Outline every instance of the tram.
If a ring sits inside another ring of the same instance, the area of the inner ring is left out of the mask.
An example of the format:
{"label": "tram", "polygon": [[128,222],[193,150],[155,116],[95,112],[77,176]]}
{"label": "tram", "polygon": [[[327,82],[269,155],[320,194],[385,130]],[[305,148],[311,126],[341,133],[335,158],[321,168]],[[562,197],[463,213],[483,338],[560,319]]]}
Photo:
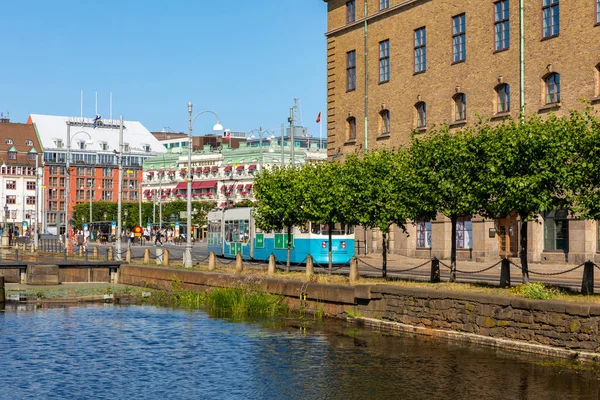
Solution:
{"label": "tram", "polygon": [[[263,231],[256,227],[251,208],[240,207],[236,208],[215,210],[208,213],[208,250],[218,256],[234,259],[239,252],[244,259],[267,261],[270,254],[274,254],[277,260],[282,261],[287,260],[287,230],[280,232],[269,232]],[[318,264],[328,264],[328,225],[308,222],[302,226],[294,227],[292,231],[292,242],[290,258],[290,263],[304,263],[309,254],[313,257],[313,261]],[[337,224],[332,231],[332,264],[347,264],[354,255],[354,235],[352,227]]]}

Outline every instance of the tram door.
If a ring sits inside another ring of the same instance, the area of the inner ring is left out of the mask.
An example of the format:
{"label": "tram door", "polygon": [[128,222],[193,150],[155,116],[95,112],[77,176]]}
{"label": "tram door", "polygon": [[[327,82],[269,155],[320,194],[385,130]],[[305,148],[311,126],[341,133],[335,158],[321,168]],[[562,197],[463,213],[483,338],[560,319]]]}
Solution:
{"label": "tram door", "polygon": [[507,257],[518,257],[518,216],[514,214],[506,218],[498,220],[498,241],[499,255]]}

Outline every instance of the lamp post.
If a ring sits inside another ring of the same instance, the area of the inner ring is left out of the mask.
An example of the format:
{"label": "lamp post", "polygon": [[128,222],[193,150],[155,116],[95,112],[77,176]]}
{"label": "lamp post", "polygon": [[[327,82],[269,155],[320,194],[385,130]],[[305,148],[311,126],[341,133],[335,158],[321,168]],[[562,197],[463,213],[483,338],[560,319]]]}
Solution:
{"label": "lamp post", "polygon": [[66,167],[66,179],[65,202],[65,236],[67,251],[67,253],[70,253],[71,247],[71,243],[69,239],[69,212],[70,190],[70,164],[71,140],[76,136],[81,133],[83,133],[88,136],[88,140],[85,144],[92,144],[91,135],[87,132],[82,130],[74,133],[75,134],[71,135],[71,123],[67,121],[67,144]]}
{"label": "lamp post", "polygon": [[[254,129],[249,132],[250,134],[253,132],[257,131],[259,134],[259,150],[260,158],[259,167],[259,171],[262,171],[263,157],[263,133],[268,132],[266,133],[272,132],[270,133],[274,133],[274,129],[269,129],[263,130],[262,127],[257,128],[259,129]],[[275,136],[273,135],[271,136],[267,136],[267,140],[270,142]]]}
{"label": "lamp post", "polygon": [[[124,209],[126,210],[123,210],[124,220],[125,221],[123,221],[125,225],[127,225],[128,213],[128,209]],[[128,247],[129,247],[131,243],[130,244],[129,236],[128,234]]]}
{"label": "lamp post", "polygon": [[213,131],[223,130],[223,126],[220,124],[218,115],[214,112],[210,110],[199,111],[195,116],[192,116],[193,109],[193,105],[190,100],[188,103],[189,131],[188,156],[187,183],[187,222],[186,243],[186,247],[184,255],[184,268],[192,268],[192,240],[191,242],[192,210],[191,204],[192,190],[191,170],[192,164],[192,145],[193,147],[192,131],[193,123],[198,116],[204,113],[211,113],[216,117],[217,122],[213,127]]}

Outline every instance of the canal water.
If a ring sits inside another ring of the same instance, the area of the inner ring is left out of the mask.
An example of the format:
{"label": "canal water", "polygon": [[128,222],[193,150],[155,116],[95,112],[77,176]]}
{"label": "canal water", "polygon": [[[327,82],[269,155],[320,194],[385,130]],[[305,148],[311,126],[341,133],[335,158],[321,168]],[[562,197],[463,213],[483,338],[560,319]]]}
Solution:
{"label": "canal water", "polygon": [[562,399],[600,399],[600,372],[574,363],[411,335],[389,335],[337,321],[314,321],[310,318],[265,320],[242,323],[213,318],[201,311],[192,312],[147,306],[124,306],[102,305],[43,308],[8,305],[0,315],[0,399]]}

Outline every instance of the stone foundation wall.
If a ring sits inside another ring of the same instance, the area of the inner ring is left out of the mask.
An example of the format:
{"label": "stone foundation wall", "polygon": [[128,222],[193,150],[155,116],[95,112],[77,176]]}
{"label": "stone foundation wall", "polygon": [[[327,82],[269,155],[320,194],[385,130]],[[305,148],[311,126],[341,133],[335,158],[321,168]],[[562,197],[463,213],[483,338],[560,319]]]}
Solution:
{"label": "stone foundation wall", "polygon": [[272,279],[245,279],[229,274],[176,270],[172,269],[123,265],[121,269],[120,282],[131,285],[171,289],[176,278],[181,287],[194,290],[209,290],[219,287],[233,287],[248,284],[256,285],[271,293],[285,296],[290,307],[308,310],[323,310],[328,316],[345,318],[349,315],[407,325],[411,328],[402,330],[424,334],[442,336],[502,347],[549,354],[548,350],[535,345],[549,346],[560,351],[553,354],[560,356],[573,356],[566,350],[589,353],[600,352],[600,304],[558,302],[554,301],[530,300],[516,297],[400,287],[388,285],[360,285],[356,286],[334,285]]}

